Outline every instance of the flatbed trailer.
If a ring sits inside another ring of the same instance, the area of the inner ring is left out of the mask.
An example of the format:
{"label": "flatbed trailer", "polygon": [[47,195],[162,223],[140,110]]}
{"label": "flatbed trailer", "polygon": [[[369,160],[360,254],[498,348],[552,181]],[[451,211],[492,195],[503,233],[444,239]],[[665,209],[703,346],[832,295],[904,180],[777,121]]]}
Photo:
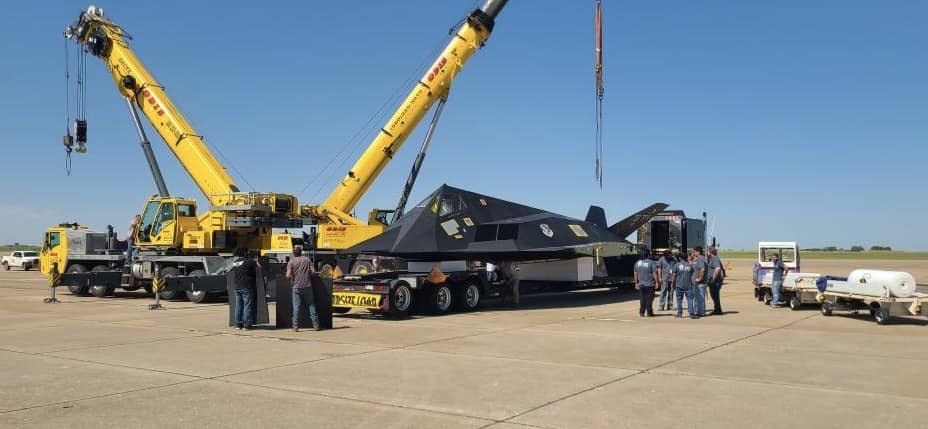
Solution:
{"label": "flatbed trailer", "polygon": [[913,296],[904,298],[887,296],[876,296],[864,295],[847,292],[829,291],[827,290],[819,293],[817,298],[821,304],[821,311],[824,316],[831,316],[834,311],[857,312],[862,310],[869,311],[871,315],[878,324],[885,324],[890,318],[898,316],[923,316],[928,317],[928,305],[924,305],[928,299],[928,294],[917,293]]}

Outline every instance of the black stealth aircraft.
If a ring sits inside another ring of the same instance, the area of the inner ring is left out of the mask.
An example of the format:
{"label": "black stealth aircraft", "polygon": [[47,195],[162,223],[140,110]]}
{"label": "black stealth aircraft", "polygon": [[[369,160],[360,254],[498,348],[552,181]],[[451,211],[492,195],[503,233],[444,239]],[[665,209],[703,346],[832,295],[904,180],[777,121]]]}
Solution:
{"label": "black stealth aircraft", "polygon": [[399,219],[382,234],[348,249],[347,253],[399,257],[407,260],[426,261],[461,260],[494,261],[527,261],[572,259],[582,257],[595,257],[598,272],[612,276],[627,271],[631,261],[639,256],[639,247],[624,239],[658,213],[666,208],[668,204],[656,203],[608,227],[604,209],[591,205],[585,220],[581,220],[453,187],[444,184]]}

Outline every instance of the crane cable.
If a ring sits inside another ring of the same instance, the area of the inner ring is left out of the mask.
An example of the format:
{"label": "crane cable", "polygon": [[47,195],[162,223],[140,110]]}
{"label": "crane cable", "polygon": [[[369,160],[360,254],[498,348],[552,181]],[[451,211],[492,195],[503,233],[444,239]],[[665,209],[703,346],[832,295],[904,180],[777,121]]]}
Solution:
{"label": "crane cable", "polygon": [[594,32],[595,32],[595,59],[594,64],[595,86],[595,120],[595,141],[594,145],[595,159],[594,176],[601,189],[603,188],[603,100],[604,96],[603,67],[603,44],[602,21],[602,0],[596,0]]}
{"label": "crane cable", "polygon": [[65,107],[66,105],[66,133],[64,137],[64,142],[66,154],[65,161],[65,169],[68,176],[71,176],[71,158],[73,139],[70,133],[70,126],[71,122],[70,115],[70,78],[69,51],[68,40],[64,39],[65,63],[66,97]]}

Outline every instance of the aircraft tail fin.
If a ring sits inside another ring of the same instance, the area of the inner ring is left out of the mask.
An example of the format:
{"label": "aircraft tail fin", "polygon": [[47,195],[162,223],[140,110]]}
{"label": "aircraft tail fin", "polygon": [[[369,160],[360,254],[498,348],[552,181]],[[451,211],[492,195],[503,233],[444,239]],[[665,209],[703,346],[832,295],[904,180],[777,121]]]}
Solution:
{"label": "aircraft tail fin", "polygon": [[585,221],[591,223],[600,227],[604,229],[608,229],[608,226],[604,209],[602,207],[591,205],[586,216]]}
{"label": "aircraft tail fin", "polygon": [[625,238],[642,226],[657,214],[666,209],[670,205],[663,203],[655,203],[610,226],[609,230],[620,237]]}

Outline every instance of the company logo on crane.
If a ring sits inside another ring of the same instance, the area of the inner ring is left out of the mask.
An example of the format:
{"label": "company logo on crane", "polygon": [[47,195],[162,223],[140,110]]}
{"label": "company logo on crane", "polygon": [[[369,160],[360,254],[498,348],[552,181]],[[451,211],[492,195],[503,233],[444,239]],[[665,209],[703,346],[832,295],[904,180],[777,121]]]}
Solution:
{"label": "company logo on crane", "polygon": [[145,89],[143,92],[143,96],[145,97],[148,102],[156,111],[158,116],[164,116],[164,111],[161,107],[159,102],[154,97],[149,90]]}
{"label": "company logo on crane", "polygon": [[426,79],[430,82],[436,77],[441,70],[442,66],[443,68],[447,62],[446,58],[444,56],[439,60],[437,61],[435,65],[429,73]]}

